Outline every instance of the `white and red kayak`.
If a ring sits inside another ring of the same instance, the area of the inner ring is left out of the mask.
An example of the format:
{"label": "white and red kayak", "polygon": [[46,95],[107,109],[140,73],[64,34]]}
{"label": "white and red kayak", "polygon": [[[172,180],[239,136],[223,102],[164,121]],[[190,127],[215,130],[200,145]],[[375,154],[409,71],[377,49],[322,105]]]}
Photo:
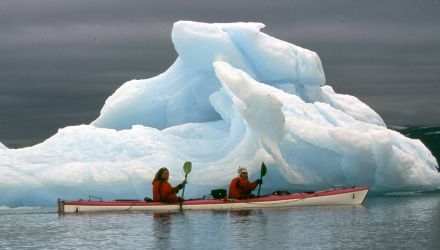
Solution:
{"label": "white and red kayak", "polygon": [[218,210],[276,208],[286,207],[309,206],[355,205],[362,204],[368,191],[368,187],[358,187],[356,188],[332,189],[323,191],[278,195],[271,195],[258,198],[246,199],[239,200],[233,199],[197,199],[184,201],[181,206],[177,203],[148,202],[140,200],[128,200],[98,201],[86,200],[70,201],[58,200],[58,213],[73,213],[96,212],[138,211],[170,211],[182,209],[185,210]]}

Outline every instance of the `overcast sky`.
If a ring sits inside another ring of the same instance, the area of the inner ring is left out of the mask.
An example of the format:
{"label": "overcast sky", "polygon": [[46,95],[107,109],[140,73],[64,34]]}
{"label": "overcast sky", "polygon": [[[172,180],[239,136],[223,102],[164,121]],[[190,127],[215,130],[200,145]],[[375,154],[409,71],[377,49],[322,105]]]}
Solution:
{"label": "overcast sky", "polygon": [[9,147],[20,147],[32,145],[45,140],[66,126],[90,123],[97,117],[106,99],[123,83],[132,79],[146,79],[163,72],[173,63],[177,56],[170,37],[173,23],[179,20],[189,20],[207,22],[262,22],[267,26],[262,31],[269,35],[317,52],[321,59],[327,80],[337,93],[354,95],[378,112],[388,125],[440,125],[440,0],[383,1],[379,0],[358,1],[352,0],[314,1],[220,0],[123,0],[0,0],[0,142]]}

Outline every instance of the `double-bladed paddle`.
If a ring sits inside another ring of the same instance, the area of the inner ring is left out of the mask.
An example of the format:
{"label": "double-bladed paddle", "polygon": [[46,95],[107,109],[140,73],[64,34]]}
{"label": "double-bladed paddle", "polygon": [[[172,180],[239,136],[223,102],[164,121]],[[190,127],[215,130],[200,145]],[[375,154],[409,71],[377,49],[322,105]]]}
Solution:
{"label": "double-bladed paddle", "polygon": [[[264,162],[262,162],[260,175],[260,179],[261,181],[262,182],[263,175],[264,176],[265,176],[267,171],[267,168]],[[260,189],[262,184],[263,183],[261,183],[260,182],[258,190],[258,194],[257,197],[261,196],[260,195]]]}
{"label": "double-bladed paddle", "polygon": [[[184,163],[183,168],[185,175],[184,181],[188,180],[187,179],[187,175],[191,172],[192,168],[192,163],[188,161]],[[179,210],[182,211],[183,211],[182,205],[183,201],[183,199],[180,199],[179,204]],[[182,192],[182,196],[183,198],[184,194],[186,184],[184,184]]]}

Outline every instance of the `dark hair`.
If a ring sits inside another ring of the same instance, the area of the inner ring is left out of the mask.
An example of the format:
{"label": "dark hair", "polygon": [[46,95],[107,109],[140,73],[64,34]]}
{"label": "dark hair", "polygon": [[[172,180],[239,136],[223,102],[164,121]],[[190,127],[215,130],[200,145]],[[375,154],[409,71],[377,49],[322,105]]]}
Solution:
{"label": "dark hair", "polygon": [[163,172],[167,171],[169,170],[165,167],[163,167],[159,169],[155,175],[154,179],[152,183],[154,184],[155,180],[156,182],[157,180],[162,182],[163,180],[162,176]]}

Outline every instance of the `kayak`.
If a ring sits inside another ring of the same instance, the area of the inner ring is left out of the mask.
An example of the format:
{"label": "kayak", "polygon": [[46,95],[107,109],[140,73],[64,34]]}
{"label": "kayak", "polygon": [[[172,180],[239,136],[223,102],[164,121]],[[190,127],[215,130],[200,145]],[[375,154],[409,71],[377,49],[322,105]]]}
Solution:
{"label": "kayak", "polygon": [[164,211],[187,210],[231,210],[292,207],[305,206],[322,206],[345,205],[359,205],[363,202],[368,191],[368,187],[359,187],[355,188],[333,189],[321,191],[290,194],[275,194],[257,198],[243,199],[195,199],[182,201],[182,205],[178,203],[149,202],[140,200],[119,200],[105,201],[87,200],[67,201],[58,199],[58,213],[73,213],[96,212],[138,211]]}
{"label": "kayak", "polygon": [[253,209],[294,207],[303,206],[323,206],[346,205],[360,205],[364,200],[368,191],[368,187],[355,187],[351,188],[332,189],[321,191],[290,194],[275,194],[264,196],[258,198],[242,199],[195,199],[182,201],[182,204],[176,203],[151,202],[140,200],[114,200],[110,201],[96,200],[88,200],[66,201],[58,198],[58,213],[62,214],[67,213],[104,212],[141,211],[165,211],[188,210],[232,210]]}

